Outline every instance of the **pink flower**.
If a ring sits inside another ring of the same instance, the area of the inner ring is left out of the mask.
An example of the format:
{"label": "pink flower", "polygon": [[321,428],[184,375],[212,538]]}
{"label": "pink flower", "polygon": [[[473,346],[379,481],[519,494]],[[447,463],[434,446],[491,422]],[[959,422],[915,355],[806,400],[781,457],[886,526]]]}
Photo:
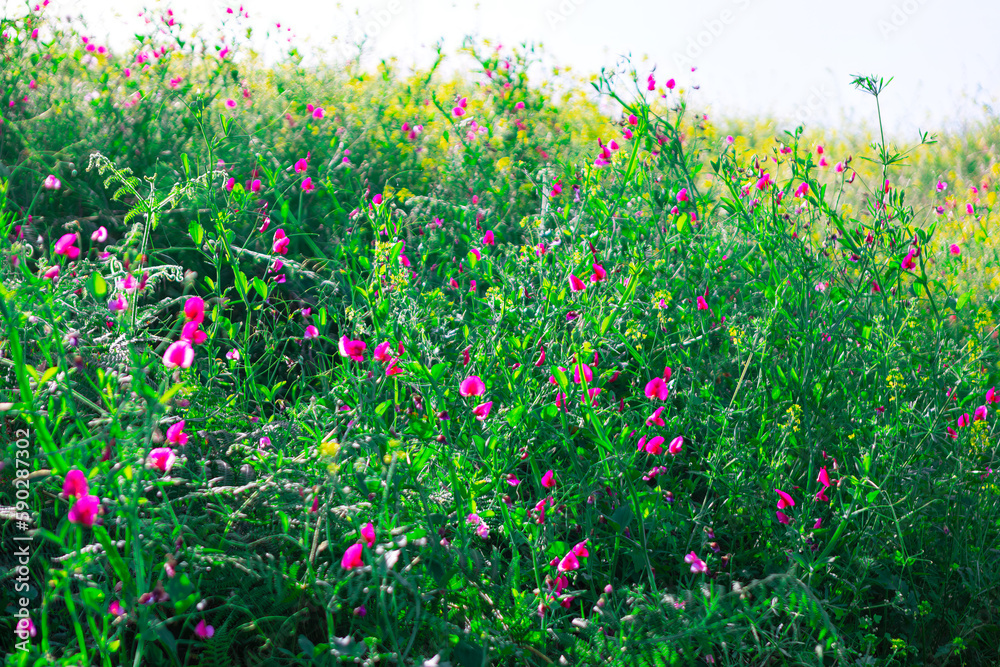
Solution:
{"label": "pink flower", "polygon": [[236,182],[234,177],[230,177],[226,182],[224,186],[227,192],[231,192],[234,188]]}
{"label": "pink flower", "polygon": [[949,250],[951,255],[955,256],[959,256],[961,254],[961,250],[958,244],[951,244]]}
{"label": "pink flower", "polygon": [[158,470],[163,473],[168,473],[172,467],[176,460],[176,454],[168,447],[162,448],[154,448],[150,453],[146,463],[147,467]]}
{"label": "pink flower", "polygon": [[465,397],[470,396],[480,396],[485,394],[485,383],[477,376],[469,376],[460,383],[459,391],[461,396]]}
{"label": "pink flower", "polygon": [[779,494],[779,500],[777,504],[777,507],[779,510],[788,507],[794,507],[795,503],[791,496],[785,492],[775,488],[775,492]]}
{"label": "pink flower", "polygon": [[183,431],[185,424],[185,420],[180,420],[168,428],[166,438],[168,442],[173,443],[179,446],[183,446],[189,441],[189,435]]}
{"label": "pink flower", "polygon": [[74,497],[80,498],[89,494],[89,485],[84,472],[75,468],[68,471],[64,481],[62,494],[63,498]]}
{"label": "pink flower", "polygon": [[319,334],[318,328],[314,325],[309,324],[305,329],[304,334],[304,339],[309,339],[318,338]]}
{"label": "pink flower", "polygon": [[260,179],[254,179],[251,183],[250,187],[250,191],[255,193],[260,191],[262,185]]}
{"label": "pink flower", "polygon": [[191,321],[186,323],[182,329],[181,340],[189,342],[195,345],[199,345],[205,342],[207,338],[207,334],[199,329],[201,323],[197,321]]}
{"label": "pink flower", "polygon": [[476,416],[476,419],[480,421],[484,421],[489,415],[493,405],[492,401],[480,404],[473,408],[473,412]]}
{"label": "pink flower", "polygon": [[627,121],[628,120],[629,125],[636,126],[638,125],[638,120],[637,116],[633,114],[629,114]]}
{"label": "pink flower", "polygon": [[163,356],[163,362],[166,368],[190,368],[194,359],[194,351],[189,341],[185,340],[178,340],[170,345],[165,352]]}
{"label": "pink flower", "polygon": [[686,188],[682,188],[676,196],[676,201],[679,203],[690,201],[689,200],[688,192]]}
{"label": "pink flower", "polygon": [[36,627],[31,618],[20,618],[17,623],[15,629],[15,634],[24,641],[29,637],[35,637],[37,633]]}
{"label": "pink flower", "polygon": [[91,237],[92,241],[102,243],[106,241],[108,237],[108,232],[105,226],[101,226],[92,233]]}
{"label": "pink flower", "polygon": [[195,296],[187,299],[184,306],[184,316],[190,321],[202,322],[204,318],[204,314],[205,306],[204,301],[199,297]]}
{"label": "pink flower", "polygon": [[484,245],[495,245],[495,236],[493,230],[489,230],[484,233],[483,241]]}
{"label": "pink flower", "polygon": [[475,257],[476,261],[482,260],[481,259],[481,254],[479,250],[475,248],[471,248],[469,252]]}
{"label": "pink flower", "polygon": [[963,428],[969,425],[970,421],[970,415],[967,413],[965,413],[959,417],[957,423],[958,428]]}
{"label": "pink flower", "polygon": [[655,398],[664,401],[666,401],[669,395],[667,381],[660,377],[656,377],[647,383],[645,390],[645,395],[651,399]]}
{"label": "pink flower", "polygon": [[661,436],[656,436],[645,443],[645,451],[649,454],[654,455],[658,455],[663,453],[662,443],[666,440]]}
{"label": "pink flower", "polygon": [[901,268],[905,270],[913,270],[916,266],[914,259],[914,252],[912,249],[906,256],[901,263]]}
{"label": "pink flower", "polygon": [[347,548],[341,560],[341,567],[344,569],[349,570],[363,566],[362,555],[364,544],[360,542]]}
{"label": "pink flower", "polygon": [[595,283],[601,282],[607,279],[607,272],[600,264],[594,263],[593,268],[594,273],[590,277],[590,282]]}
{"label": "pink flower", "polygon": [[306,177],[302,182],[301,186],[302,190],[306,193],[312,193],[315,189],[311,177]]}
{"label": "pink flower", "polygon": [[583,377],[588,383],[592,381],[593,377],[592,369],[587,364],[576,364],[574,372],[574,381],[577,385],[582,383],[581,376],[581,366],[583,373]]}
{"label": "pink flower", "polygon": [[308,162],[306,158],[300,158],[294,165],[294,173],[302,173],[308,171]]}
{"label": "pink flower", "polygon": [[57,190],[61,188],[61,181],[54,175],[50,174],[44,179],[43,184],[43,188],[51,190]]}
{"label": "pink flower", "polygon": [[553,488],[556,484],[553,470],[549,469],[543,476],[541,480],[541,483],[544,488]]}
{"label": "pink flower", "polygon": [[580,563],[576,555],[570,550],[559,562],[557,568],[558,572],[564,572],[573,571],[579,569]]}
{"label": "pink flower", "polygon": [[110,603],[108,610],[110,614],[117,616],[121,616],[125,614],[125,610],[117,600],[115,600]]}
{"label": "pink flower", "polygon": [[987,406],[983,405],[976,408],[974,412],[972,420],[973,422],[982,421],[987,418]]}
{"label": "pink flower", "polygon": [[995,391],[995,387],[991,387],[986,394],[986,404],[996,403],[1000,402],[1000,397],[998,397]]}
{"label": "pink flower", "polygon": [[958,439],[958,435],[956,431],[950,427],[947,427],[947,431],[948,435],[951,439],[956,440]]}
{"label": "pink flower", "polygon": [[572,292],[578,292],[584,290],[586,287],[585,283],[576,276],[572,272],[569,279]]}
{"label": "pink flower", "polygon": [[579,558],[589,557],[589,551],[586,546],[586,544],[589,540],[589,537],[583,541],[574,545],[571,551],[573,554]]}
{"label": "pink flower", "polygon": [[53,280],[58,277],[60,270],[59,265],[53,265],[47,269],[43,274],[44,278],[51,280]]}
{"label": "pink flower", "polygon": [[817,481],[825,487],[829,487],[831,485],[830,480],[827,469],[824,465],[819,472],[817,479]]}
{"label": "pink flower", "polygon": [[800,198],[806,196],[809,190],[808,184],[803,182],[797,188],[794,193],[794,196]]}
{"label": "pink flower", "polygon": [[61,236],[56,242],[54,248],[54,253],[64,255],[71,260],[77,258],[80,254],[80,249],[75,246],[77,238],[76,233],[71,233]]}
{"label": "pink flower", "polygon": [[97,519],[97,515],[101,508],[101,499],[96,496],[84,496],[75,502],[69,511],[69,523],[81,523],[85,526],[92,526]]}
{"label": "pink flower", "polygon": [[376,360],[384,363],[389,361],[392,357],[390,342],[386,341],[376,346],[373,355]]}
{"label": "pink flower", "polygon": [[663,406],[659,407],[646,419],[645,424],[646,426],[650,426],[654,424],[661,426],[665,426],[665,423],[661,416],[662,412],[666,409]]}
{"label": "pink flower", "polygon": [[376,539],[376,535],[373,523],[369,522],[360,529],[361,534],[370,549],[374,546]]}
{"label": "pink flower", "polygon": [[776,511],[776,517],[779,522],[788,526],[791,522],[790,518],[781,511]]}
{"label": "pink flower", "polygon": [[285,234],[284,229],[280,228],[275,231],[272,246],[273,252],[283,255],[287,255],[287,250],[290,240]]}
{"label": "pink flower", "polygon": [[121,312],[126,310],[128,306],[127,301],[123,294],[119,294],[114,298],[109,301],[108,306],[110,311],[115,312]]}
{"label": "pink flower", "polygon": [[236,104],[237,105],[235,100],[230,98],[226,100],[225,105],[227,108],[232,109],[236,108]]}
{"label": "pink flower", "polygon": [[709,310],[708,304],[703,296],[697,296],[697,310]]}
{"label": "pink flower", "polygon": [[975,211],[974,212],[974,207],[972,203],[967,203],[966,206],[966,211],[968,215],[974,215]]}
{"label": "pink flower", "polygon": [[936,189],[939,193],[940,192],[944,191],[947,187],[947,183],[944,182],[939,180],[936,185]]}
{"label": "pink flower", "polygon": [[341,356],[349,357],[354,361],[359,362],[364,361],[364,351],[367,347],[365,343],[360,340],[349,340],[345,334],[340,340],[338,344],[338,349]]}
{"label": "pink flower", "polygon": [[312,112],[312,117],[316,119],[321,119],[324,117],[325,113],[324,109],[321,107],[315,107]]}
{"label": "pink flower", "polygon": [[201,619],[196,626],[195,631],[196,636],[203,640],[212,638],[214,635],[214,626],[208,625],[204,619]]}
{"label": "pink flower", "polygon": [[681,452],[683,447],[684,441],[682,436],[678,436],[672,440],[668,447],[668,451],[671,455],[675,455]]}
{"label": "pink flower", "polygon": [[701,559],[697,555],[694,550],[684,557],[684,562],[690,564],[690,571],[695,574],[707,572],[707,564]]}

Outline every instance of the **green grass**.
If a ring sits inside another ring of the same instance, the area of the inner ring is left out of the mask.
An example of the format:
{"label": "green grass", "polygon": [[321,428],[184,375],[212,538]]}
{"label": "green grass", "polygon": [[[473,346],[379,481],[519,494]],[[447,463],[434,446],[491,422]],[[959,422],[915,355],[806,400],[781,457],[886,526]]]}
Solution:
{"label": "green grass", "polygon": [[[997,663],[999,505],[992,387],[999,369],[993,292],[952,279],[993,246],[969,239],[952,255],[954,214],[935,218],[933,184],[947,164],[928,160],[932,136],[907,153],[881,136],[840,173],[827,166],[802,128],[730,142],[677,95],[646,93],[646,73],[606,72],[593,86],[527,82],[532,53],[468,45],[478,67],[450,80],[432,71],[364,73],[351,64],[306,71],[289,61],[271,69],[182,40],[180,26],[139,39],[132,52],[90,58],[80,35],[48,26],[33,41],[29,16],[3,19],[0,83],[0,281],[0,408],[2,412],[0,646],[6,665],[463,665],[635,664],[972,665]],[[31,615],[34,634],[21,640],[14,631],[22,607]],[[993,185],[979,194],[979,224],[990,220]],[[823,153],[841,161],[854,138]],[[992,164],[962,163],[961,180]],[[617,109],[612,119],[597,113],[597,99]],[[139,64],[137,52],[173,51]],[[966,142],[988,141],[988,127]]]}

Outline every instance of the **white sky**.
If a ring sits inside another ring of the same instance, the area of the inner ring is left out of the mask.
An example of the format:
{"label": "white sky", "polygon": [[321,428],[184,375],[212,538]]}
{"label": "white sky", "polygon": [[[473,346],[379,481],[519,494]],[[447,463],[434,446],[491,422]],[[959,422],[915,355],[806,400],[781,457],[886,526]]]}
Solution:
{"label": "white sky", "polygon": [[[368,30],[373,57],[399,56],[400,62],[429,63],[433,44],[441,38],[450,54],[467,34],[511,45],[526,41],[541,43],[552,60],[584,74],[614,67],[620,55],[631,54],[643,77],[655,63],[658,81],[673,77],[681,87],[701,86],[689,99],[712,114],[773,115],[788,120],[845,127],[875,120],[873,100],[849,86],[851,73],[896,77],[883,96],[883,118],[888,128],[912,140],[918,128],[938,132],[979,116],[1000,97],[1000,3],[995,0],[538,0],[388,0],[328,2],[313,0],[246,0],[242,3],[259,35],[281,22],[283,31],[290,26],[301,49],[331,46],[332,36],[356,36]],[[97,37],[106,34],[126,35],[144,4],[161,13],[171,7],[186,23],[216,26],[227,8],[240,5],[216,0],[52,0],[55,15],[84,14]]]}

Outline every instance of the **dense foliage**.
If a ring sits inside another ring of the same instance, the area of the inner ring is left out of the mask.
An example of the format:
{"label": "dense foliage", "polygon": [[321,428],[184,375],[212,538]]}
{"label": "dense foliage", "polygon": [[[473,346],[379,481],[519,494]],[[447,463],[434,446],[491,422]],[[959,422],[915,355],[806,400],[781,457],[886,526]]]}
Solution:
{"label": "dense foliage", "polygon": [[[464,73],[365,71],[355,63],[302,68],[293,49],[285,63],[268,69],[233,45],[185,38],[173,14],[156,15],[128,52],[114,52],[39,9],[3,19],[0,46],[0,376],[0,536],[0,647],[7,665],[187,665],[910,664],[988,664],[997,662],[1000,505],[994,478],[997,352],[995,248],[987,229],[996,201],[995,129],[986,126],[900,153],[883,135],[834,139],[743,125],[730,136],[689,107],[675,81],[657,72],[605,71],[589,88],[559,72],[544,83],[528,81],[535,51],[468,43]],[[885,81],[858,76],[854,84],[876,104]]]}

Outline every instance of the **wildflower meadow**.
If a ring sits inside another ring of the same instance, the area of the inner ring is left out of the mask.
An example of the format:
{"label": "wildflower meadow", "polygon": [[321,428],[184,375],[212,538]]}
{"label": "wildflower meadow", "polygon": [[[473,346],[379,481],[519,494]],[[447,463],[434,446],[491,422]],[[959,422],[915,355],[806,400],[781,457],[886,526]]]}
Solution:
{"label": "wildflower meadow", "polygon": [[[992,226],[1000,181],[1000,123],[971,124],[960,134],[890,137],[880,126],[888,77],[858,75],[853,83],[873,122],[852,133],[716,117],[690,104],[684,72],[653,71],[625,61],[588,80],[558,68],[530,78],[544,58],[536,48],[472,41],[422,71],[345,59],[307,66],[281,26],[273,33],[287,55],[270,65],[239,40],[191,30],[170,10],[156,10],[124,51],[34,3],[0,20],[0,651],[5,666],[512,665],[1000,665],[1000,489],[997,485],[999,258]],[[222,27],[238,36],[247,13],[233,6]]]}

